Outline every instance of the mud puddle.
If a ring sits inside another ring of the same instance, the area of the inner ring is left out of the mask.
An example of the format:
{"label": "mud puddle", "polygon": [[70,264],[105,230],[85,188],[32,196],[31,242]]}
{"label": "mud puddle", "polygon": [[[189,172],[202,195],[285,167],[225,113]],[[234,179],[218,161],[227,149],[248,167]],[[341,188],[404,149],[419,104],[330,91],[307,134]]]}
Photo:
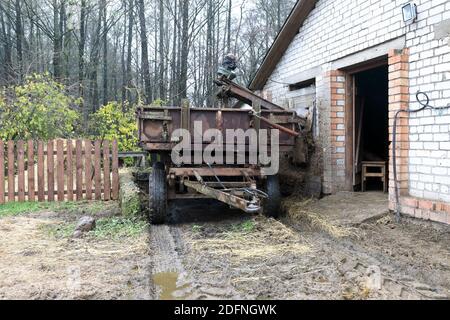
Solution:
{"label": "mud puddle", "polygon": [[186,292],[190,287],[189,283],[179,286],[180,275],[175,272],[166,272],[164,273],[153,274],[153,281],[155,285],[158,289],[160,293],[158,299],[161,300],[184,300],[188,298]]}

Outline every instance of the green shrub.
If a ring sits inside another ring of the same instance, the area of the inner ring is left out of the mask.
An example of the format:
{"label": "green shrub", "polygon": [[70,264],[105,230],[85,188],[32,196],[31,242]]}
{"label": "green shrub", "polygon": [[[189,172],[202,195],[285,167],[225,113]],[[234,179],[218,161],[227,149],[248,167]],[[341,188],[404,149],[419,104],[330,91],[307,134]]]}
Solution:
{"label": "green shrub", "polygon": [[164,100],[161,99],[157,99],[153,101],[151,105],[153,106],[157,106],[161,107],[167,105],[168,102]]}
{"label": "green shrub", "polygon": [[128,110],[127,105],[125,112],[122,109],[122,105],[116,102],[111,102],[102,107],[95,113],[91,115],[90,124],[90,131],[92,134],[94,139],[117,140],[119,149],[121,151],[133,151],[137,150],[137,145],[138,141],[137,136],[137,126],[135,114],[132,110]]}
{"label": "green shrub", "polygon": [[48,73],[40,75],[35,74],[25,79],[25,82],[21,85],[7,87],[0,91],[0,140],[19,140],[38,139],[47,140],[57,138],[67,138],[72,136],[78,124],[79,116],[77,112],[73,109],[80,101],[71,97],[67,94],[64,86],[52,80]]}

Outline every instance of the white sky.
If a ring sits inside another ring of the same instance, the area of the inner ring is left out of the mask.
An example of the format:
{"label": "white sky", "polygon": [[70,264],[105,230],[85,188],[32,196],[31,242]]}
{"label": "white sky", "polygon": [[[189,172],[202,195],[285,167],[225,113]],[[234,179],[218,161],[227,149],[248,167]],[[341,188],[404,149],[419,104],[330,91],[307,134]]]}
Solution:
{"label": "white sky", "polygon": [[254,5],[254,0],[232,0],[232,11],[234,16],[239,16],[240,14],[241,7],[243,4],[243,8],[244,12],[247,10],[251,9],[255,4]]}

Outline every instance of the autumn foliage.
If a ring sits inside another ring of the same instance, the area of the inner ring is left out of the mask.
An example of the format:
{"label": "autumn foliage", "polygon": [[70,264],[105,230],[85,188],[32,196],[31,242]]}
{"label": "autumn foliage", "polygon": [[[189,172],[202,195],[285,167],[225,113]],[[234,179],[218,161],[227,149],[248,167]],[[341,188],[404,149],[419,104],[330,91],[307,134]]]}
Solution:
{"label": "autumn foliage", "polygon": [[127,103],[123,105],[116,102],[111,102],[101,108],[90,116],[88,126],[84,126],[79,107],[82,101],[74,98],[68,93],[65,86],[55,81],[47,74],[37,75],[35,74],[25,79],[24,84],[5,87],[0,90],[0,140],[49,140],[57,138],[77,138],[84,137],[94,139],[118,140],[119,151],[126,151],[135,150],[137,146],[137,130],[134,112]]}

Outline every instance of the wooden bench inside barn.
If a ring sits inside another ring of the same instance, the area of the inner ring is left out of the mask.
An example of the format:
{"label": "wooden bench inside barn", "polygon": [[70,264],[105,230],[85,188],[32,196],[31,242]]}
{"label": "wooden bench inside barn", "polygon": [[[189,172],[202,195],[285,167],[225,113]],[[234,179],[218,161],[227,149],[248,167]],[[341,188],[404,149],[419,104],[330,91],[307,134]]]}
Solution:
{"label": "wooden bench inside barn", "polygon": [[387,162],[383,161],[366,161],[362,163],[362,192],[366,192],[366,183],[368,178],[376,178],[380,179],[383,183],[383,189],[385,193],[388,192],[388,188],[387,167]]}

